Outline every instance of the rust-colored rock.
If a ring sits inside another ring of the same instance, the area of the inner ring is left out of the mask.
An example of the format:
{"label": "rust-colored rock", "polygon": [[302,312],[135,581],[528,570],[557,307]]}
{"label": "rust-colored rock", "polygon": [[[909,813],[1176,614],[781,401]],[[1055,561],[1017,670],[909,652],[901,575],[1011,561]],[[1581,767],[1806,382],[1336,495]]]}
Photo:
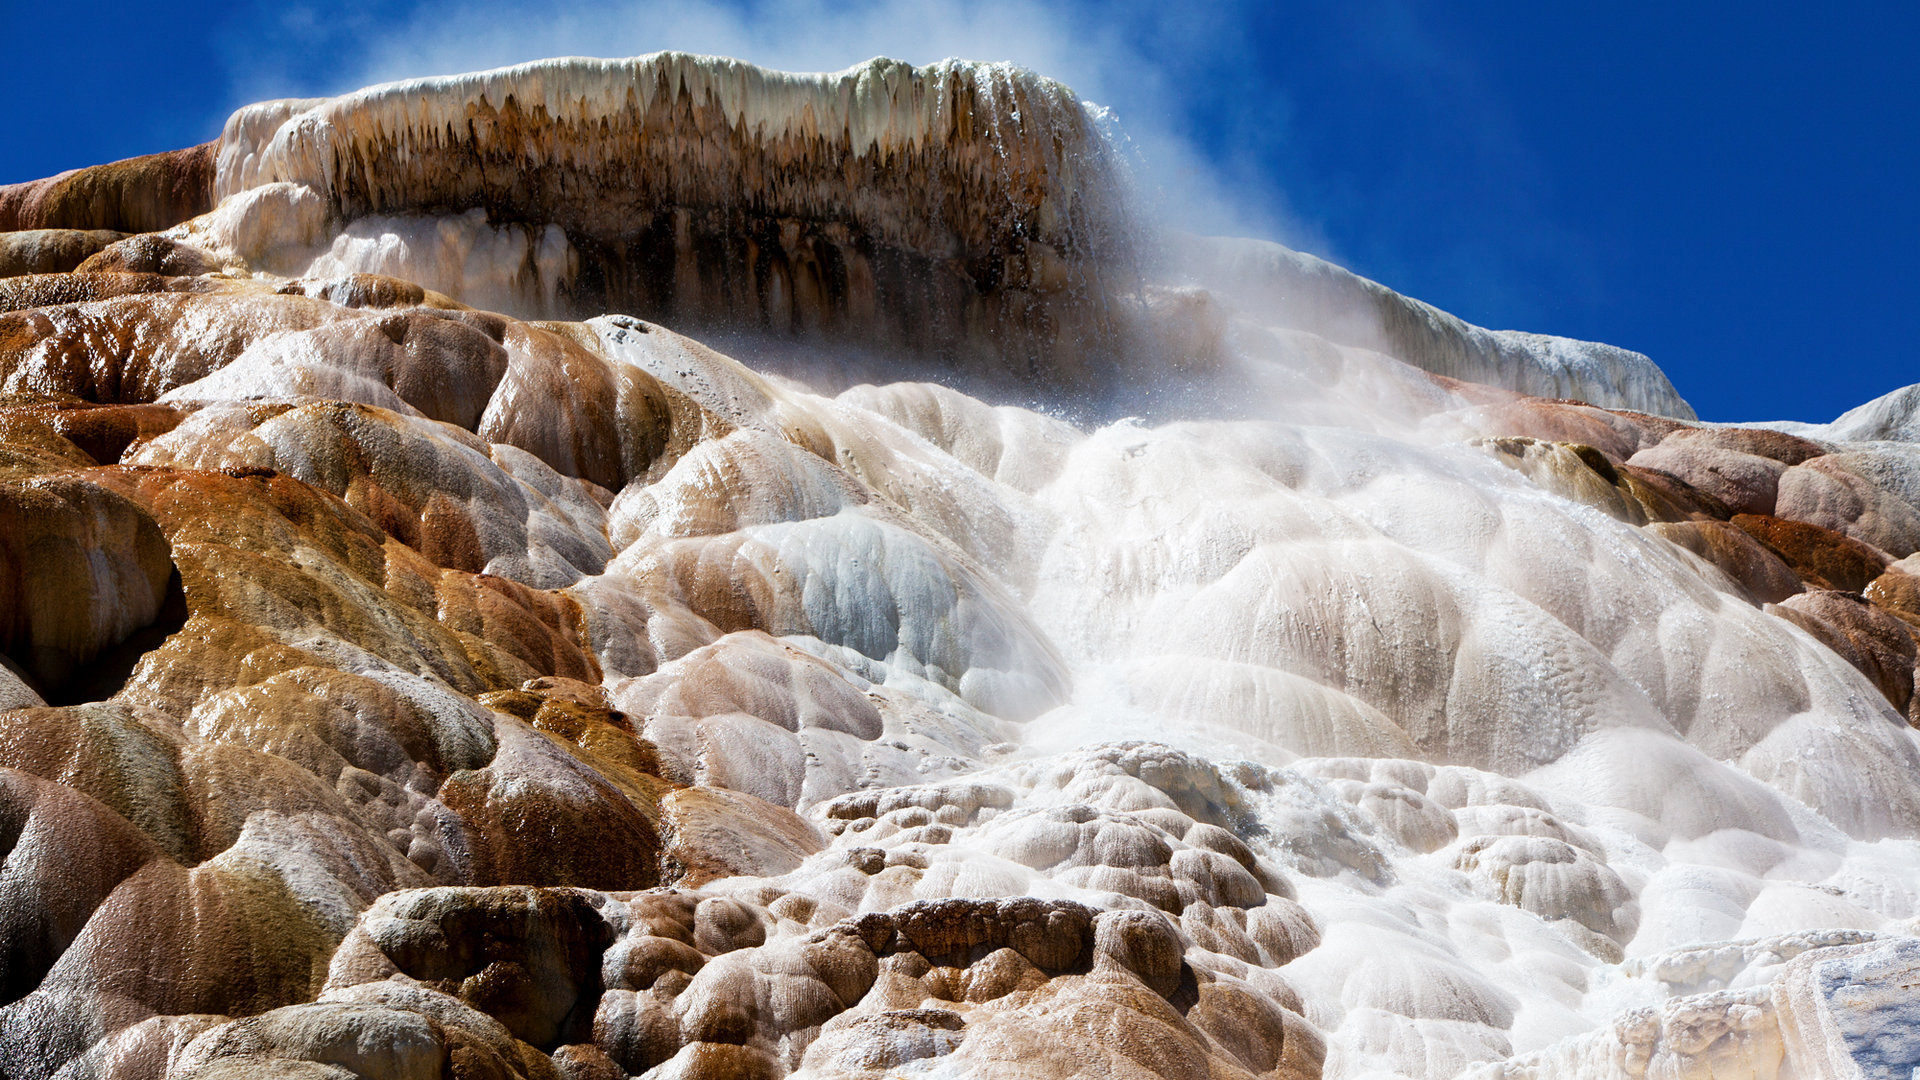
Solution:
{"label": "rust-colored rock", "polygon": [[94,660],[159,620],[175,573],[163,531],[142,507],[119,493],[74,475],[0,476],[0,649],[44,688],[59,688],[87,672]]}
{"label": "rust-colored rock", "polygon": [[742,792],[691,786],[670,793],[661,802],[667,840],[665,857],[680,883],[692,887],[717,879],[738,876],[770,877],[790,872],[824,847],[823,836],[810,824],[790,810]]}
{"label": "rust-colored rock", "polygon": [[1625,461],[1644,448],[1656,445],[1670,433],[1686,426],[1681,421],[1630,411],[1605,409],[1583,403],[1553,401],[1516,395],[1509,400],[1493,401],[1479,408],[1478,426],[1492,434],[1525,436],[1546,441],[1565,442],[1594,446],[1616,462]]}
{"label": "rust-colored rock", "polygon": [[1702,427],[1684,426],[1676,429],[1661,440],[1659,445],[1675,449],[1705,446],[1768,459],[1789,466],[1798,465],[1828,452],[1826,448],[1808,439],[1770,429],[1727,426],[1723,427]]}
{"label": "rust-colored rock", "polygon": [[1875,605],[1911,622],[1920,621],[1920,577],[1907,572],[1903,568],[1905,564],[1896,564],[1878,577],[1863,591],[1863,596]]}
{"label": "rust-colored rock", "polygon": [[219,267],[207,254],[188,245],[159,235],[147,233],[120,240],[104,247],[73,269],[78,273],[150,273],[173,277],[191,277],[216,271]]}
{"label": "rust-colored rock", "polygon": [[1900,714],[1910,715],[1914,696],[1916,649],[1910,625],[1853,593],[1818,590],[1792,597],[1768,609],[1806,629],[1867,676]]}
{"label": "rust-colored rock", "polygon": [[143,233],[163,230],[213,208],[216,143],[211,142],[190,148],[154,154],[65,172],[46,179],[0,186],[0,231],[40,229],[116,230],[125,233]]}
{"label": "rust-colored rock", "polygon": [[463,820],[472,839],[472,868],[466,879],[477,883],[566,885],[613,890],[645,889],[660,881],[660,842],[657,830],[631,797],[567,748],[568,743],[519,722],[503,719],[497,726],[501,747],[487,768],[453,775],[441,789],[440,799]]}
{"label": "rust-colored rock", "polygon": [[380,902],[339,950],[329,977],[333,986],[347,987],[396,974],[416,979],[505,1024],[515,1038],[550,1050],[561,1043],[588,1042],[601,983],[599,958],[616,934],[595,909],[596,896],[574,890],[500,887],[485,889],[433,889],[393,895]]}
{"label": "rust-colored rock", "polygon": [[1675,476],[1656,470],[1623,463],[1616,466],[1623,487],[1641,503],[1650,519],[1665,521],[1682,521],[1711,519],[1726,520],[1734,513],[1723,501]]}
{"label": "rust-colored rock", "polygon": [[1870,464],[1865,454],[1830,454],[1813,458],[1786,471],[1780,479],[1776,510],[1778,516],[1824,527],[1848,535],[1900,559],[1920,548],[1920,511],[1898,492],[1882,488],[1867,476],[1848,468]]}
{"label": "rust-colored rock", "polygon": [[1704,493],[1738,513],[1771,515],[1774,511],[1779,478],[1788,466],[1776,459],[1721,446],[1706,440],[1678,440],[1671,436],[1659,445],[1636,453],[1626,464],[1652,472],[1664,473]]}
{"label": "rust-colored rock", "polygon": [[1845,535],[1821,527],[1762,514],[1737,514],[1731,520],[1732,524],[1777,554],[1810,588],[1859,593],[1892,562],[1887,555]]}
{"label": "rust-colored rock", "polygon": [[414,283],[388,276],[365,273],[354,273],[337,278],[325,279],[299,279],[282,286],[281,291],[310,297],[353,308],[382,308],[419,306],[427,303],[430,295],[426,289]]}
{"label": "rust-colored rock", "polygon": [[24,275],[65,273],[73,270],[95,253],[123,238],[124,234],[110,230],[62,229],[32,229],[0,233],[0,279]]}
{"label": "rust-colored rock", "polygon": [[1777,603],[1803,590],[1802,582],[1780,556],[1739,528],[1727,522],[1707,520],[1657,522],[1648,526],[1649,530],[1705,559],[1726,573],[1756,604]]}
{"label": "rust-colored rock", "polygon": [[165,433],[179,424],[183,414],[171,407],[158,405],[97,406],[81,404],[61,404],[40,406],[0,407],[0,431],[6,430],[10,422],[34,423],[60,435],[90,458],[89,464],[117,464],[130,446]]}
{"label": "rust-colored rock", "polygon": [[[0,313],[110,299],[115,297],[165,292],[210,292],[209,283],[163,277],[155,273],[35,273],[13,278],[0,278]],[[43,320],[8,320],[5,325],[6,349],[28,348],[37,343],[53,325]]]}

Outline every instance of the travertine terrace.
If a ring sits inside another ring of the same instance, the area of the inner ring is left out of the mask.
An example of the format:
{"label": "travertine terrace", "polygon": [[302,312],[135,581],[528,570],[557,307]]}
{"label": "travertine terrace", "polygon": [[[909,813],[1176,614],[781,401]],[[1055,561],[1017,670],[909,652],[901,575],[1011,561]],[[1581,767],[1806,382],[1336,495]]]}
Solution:
{"label": "travertine terrace", "polygon": [[[1138,212],[1104,118],[1061,85],[1007,65],[872,63],[798,76],[716,58],[660,54],[625,61],[563,60],[242,108],[213,144],[0,189],[0,563],[0,1076],[28,1078],[1359,1077],[1895,1077],[1919,1065],[1920,718],[1920,467],[1910,387],[1820,427],[1703,425],[1647,356],[1595,343],[1479,328],[1324,262],[1266,242],[1171,235]],[[807,356],[806,368],[740,362],[702,340]]]}

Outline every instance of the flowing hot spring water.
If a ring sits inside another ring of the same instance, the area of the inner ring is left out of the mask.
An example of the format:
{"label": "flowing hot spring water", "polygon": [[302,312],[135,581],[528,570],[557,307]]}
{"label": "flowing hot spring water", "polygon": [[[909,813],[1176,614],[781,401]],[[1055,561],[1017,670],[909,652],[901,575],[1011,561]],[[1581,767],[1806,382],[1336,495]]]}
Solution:
{"label": "flowing hot spring water", "polygon": [[1920,1061],[1920,745],[1914,736],[1920,473],[1911,391],[1817,427],[1704,425],[1647,357],[1607,345],[1479,327],[1274,243],[1176,234],[1140,211],[1110,120],[1057,83],[1008,65],[872,63],[815,76],[666,52],[625,61],[563,60],[240,109],[214,143],[0,189],[0,851],[0,1074],[25,1078],[243,1077],[1905,1077]]}

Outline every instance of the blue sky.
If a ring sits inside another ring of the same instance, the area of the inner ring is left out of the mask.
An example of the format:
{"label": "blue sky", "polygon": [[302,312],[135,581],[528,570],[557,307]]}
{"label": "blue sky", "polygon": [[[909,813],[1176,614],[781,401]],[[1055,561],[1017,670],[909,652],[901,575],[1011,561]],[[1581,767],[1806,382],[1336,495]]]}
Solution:
{"label": "blue sky", "polygon": [[750,3],[597,0],[582,3],[248,0],[222,6],[95,3],[78,7],[7,0],[14,48],[0,84],[12,106],[0,145],[0,182],[203,141],[235,105],[264,97],[332,93],[388,78],[466,70],[554,54],[630,55],[666,48],[721,52],[788,69],[835,69],[882,52],[920,63],[950,55],[1023,62],[1112,107],[1158,168],[1171,213],[1192,228],[1271,237],[1317,253],[1481,324],[1604,340],[1650,353],[1707,419],[1828,419],[1856,403],[1919,379],[1915,255],[1920,248],[1920,5],[1763,5],[1530,3],[1420,4],[1394,0],[1212,5],[1199,14],[1175,4],[767,0]]}

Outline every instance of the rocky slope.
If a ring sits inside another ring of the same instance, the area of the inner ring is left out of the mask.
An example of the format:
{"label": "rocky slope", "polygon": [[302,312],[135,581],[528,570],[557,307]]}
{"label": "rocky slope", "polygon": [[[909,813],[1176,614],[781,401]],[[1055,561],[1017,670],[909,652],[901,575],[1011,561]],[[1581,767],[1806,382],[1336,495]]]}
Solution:
{"label": "rocky slope", "polygon": [[[1005,66],[873,64],[813,77],[667,53],[628,61],[561,61],[241,110],[214,146],[0,190],[0,391],[0,1070],[19,1077],[1454,1076],[1894,1076],[1920,1062],[1909,987],[1920,964],[1920,700],[1920,461],[1879,427],[1803,433],[1699,424],[1650,360],[1614,347],[1479,329],[1339,269],[1270,245],[1163,237],[1128,211],[1122,164],[1066,88]],[[820,379],[759,371],[676,331],[724,335],[773,358],[805,345]],[[1078,418],[990,403],[996,389]]]}

